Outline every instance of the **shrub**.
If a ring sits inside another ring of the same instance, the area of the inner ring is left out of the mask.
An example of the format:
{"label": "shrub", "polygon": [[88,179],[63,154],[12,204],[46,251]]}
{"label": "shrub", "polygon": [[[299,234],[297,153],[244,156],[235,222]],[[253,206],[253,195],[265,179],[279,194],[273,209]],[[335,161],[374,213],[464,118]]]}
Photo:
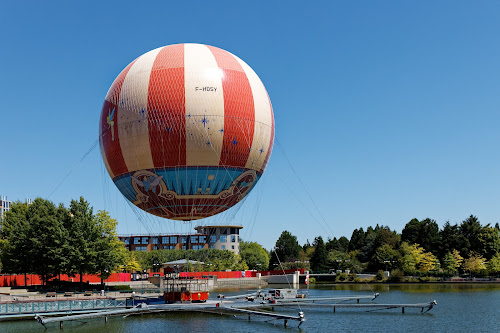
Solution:
{"label": "shrub", "polygon": [[336,275],[336,281],[344,281],[348,279],[348,275],[344,273],[340,273]]}
{"label": "shrub", "polygon": [[402,271],[399,269],[394,269],[393,271],[392,269],[389,279],[392,282],[399,282],[403,281],[404,277],[403,271]]}
{"label": "shrub", "polygon": [[385,279],[384,272],[385,271],[379,270],[374,278],[375,281],[383,281]]}
{"label": "shrub", "polygon": [[128,285],[115,285],[113,286],[109,286],[109,290],[112,291],[123,291],[134,290]]}

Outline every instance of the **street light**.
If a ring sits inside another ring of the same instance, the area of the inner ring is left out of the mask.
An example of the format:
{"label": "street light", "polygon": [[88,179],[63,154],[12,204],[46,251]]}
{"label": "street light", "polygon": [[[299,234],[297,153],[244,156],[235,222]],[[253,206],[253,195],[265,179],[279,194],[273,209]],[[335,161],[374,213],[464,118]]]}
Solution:
{"label": "street light", "polygon": [[160,262],[159,264],[158,260],[155,259],[153,262],[153,272],[158,272],[159,270]]}

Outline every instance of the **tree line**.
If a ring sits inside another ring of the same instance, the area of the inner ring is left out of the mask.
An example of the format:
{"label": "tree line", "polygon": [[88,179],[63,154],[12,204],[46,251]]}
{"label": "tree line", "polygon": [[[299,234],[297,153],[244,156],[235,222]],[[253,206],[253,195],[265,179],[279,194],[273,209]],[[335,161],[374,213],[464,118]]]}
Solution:
{"label": "tree line", "polygon": [[104,279],[108,277],[114,268],[124,263],[126,254],[122,243],[118,240],[116,232],[117,221],[111,218],[107,211],[99,211],[94,214],[93,209],[83,198],[72,200],[68,208],[61,204],[57,205],[47,200],[37,198],[30,204],[19,202],[13,203],[3,219],[0,234],[0,255],[3,272],[22,274],[38,274],[42,279],[44,283],[60,274],[66,274],[73,276],[80,273],[80,283],[83,274],[98,274]]}
{"label": "tree line", "polygon": [[322,236],[316,237],[313,242],[300,245],[296,237],[288,231],[283,231],[272,250],[268,252],[260,244],[241,240],[239,256],[228,250],[205,249],[199,250],[154,250],[150,252],[127,251],[123,243],[119,241],[116,231],[117,222],[105,211],[93,212],[93,208],[83,198],[72,200],[68,208],[61,204],[57,206],[48,200],[37,198],[30,204],[15,201],[3,219],[0,234],[0,255],[2,272],[22,274],[38,274],[46,282],[60,274],[75,275],[96,274],[105,279],[113,272],[155,271],[165,262],[183,259],[197,260],[204,263],[188,266],[189,271],[254,270],[305,268],[317,272],[326,272],[330,270],[347,270],[356,273],[390,270],[395,276],[408,275],[452,275],[456,274],[495,275],[500,274],[500,229],[498,223],[494,226],[481,224],[476,216],[470,216],[458,224],[445,223],[440,230],[436,221],[428,218],[421,221],[413,219],[407,223],[401,233],[382,225],[373,227],[355,229],[350,238],[342,237],[324,240]]}
{"label": "tree line", "polygon": [[316,272],[326,272],[330,270],[348,270],[355,273],[374,272],[381,270],[392,270],[397,276],[406,275],[452,275],[456,274],[483,275],[496,275],[500,273],[500,229],[497,222],[494,226],[481,224],[477,217],[471,215],[459,224],[452,224],[448,222],[440,229],[436,221],[429,218],[423,220],[413,219],[407,223],[400,234],[384,225],[372,227],[355,229],[352,233],[351,238],[343,237],[324,240],[321,236],[316,237],[311,245],[308,240],[303,246],[299,245],[297,238],[287,231],[283,231],[270,255],[270,266],[277,268],[303,267]]}
{"label": "tree line", "polygon": [[240,241],[240,256],[228,250],[207,249],[197,250],[154,250],[150,252],[128,251],[118,238],[116,230],[118,222],[105,211],[93,212],[93,208],[83,198],[72,200],[68,208],[61,204],[57,206],[49,200],[38,198],[31,203],[14,202],[2,221],[0,233],[0,251],[1,269],[2,273],[23,274],[38,274],[45,283],[61,274],[72,276],[79,274],[81,280],[83,274],[95,274],[106,280],[112,272],[141,272],[145,270],[154,271],[166,262],[182,259],[189,259],[204,262],[204,264],[188,266],[189,271],[222,271],[226,270],[267,269],[269,261],[268,253],[257,243]]}

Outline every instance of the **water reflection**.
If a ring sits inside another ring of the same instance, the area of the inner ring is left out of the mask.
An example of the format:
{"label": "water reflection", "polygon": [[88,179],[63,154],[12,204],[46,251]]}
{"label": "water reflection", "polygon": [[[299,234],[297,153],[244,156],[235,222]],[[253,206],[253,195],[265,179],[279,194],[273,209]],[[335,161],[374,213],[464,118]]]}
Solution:
{"label": "water reflection", "polygon": [[[369,295],[377,291],[381,295],[373,302],[390,304],[395,303],[421,303],[437,300],[438,304],[429,313],[421,314],[419,309],[411,309],[402,314],[400,309],[377,311],[354,309],[338,309],[334,314],[331,308],[314,309],[302,308],[307,320],[298,331],[305,332],[343,331],[350,332],[424,332],[496,332],[500,326],[500,284],[463,283],[457,284],[403,284],[399,284],[318,284],[311,287],[310,292],[311,296],[324,296]],[[224,331],[237,332],[284,332],[282,321],[267,321],[260,319],[249,321],[245,315],[236,317],[197,313],[171,313],[161,314],[110,318],[106,324],[102,318],[81,322],[64,322],[64,332],[90,333],[103,332],[119,333],[126,332],[195,332],[212,333]],[[0,322],[0,333],[19,332],[60,332],[58,324],[49,325],[48,330],[33,320],[17,322]],[[223,291],[227,295],[249,292],[248,290],[232,289]],[[291,315],[296,315],[300,309],[298,307],[279,311]],[[297,331],[296,326],[290,324],[289,329]],[[212,297],[216,296],[218,292],[213,292]]]}

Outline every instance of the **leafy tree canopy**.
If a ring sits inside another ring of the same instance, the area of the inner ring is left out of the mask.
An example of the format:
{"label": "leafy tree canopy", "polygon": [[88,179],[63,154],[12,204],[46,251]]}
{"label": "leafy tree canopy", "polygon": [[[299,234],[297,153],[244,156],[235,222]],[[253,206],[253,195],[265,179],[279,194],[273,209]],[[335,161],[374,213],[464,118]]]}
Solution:
{"label": "leafy tree canopy", "polygon": [[245,261],[249,268],[249,269],[262,270],[267,270],[269,266],[269,256],[266,250],[259,244],[255,242],[246,242],[240,240],[240,254],[241,258]]}

